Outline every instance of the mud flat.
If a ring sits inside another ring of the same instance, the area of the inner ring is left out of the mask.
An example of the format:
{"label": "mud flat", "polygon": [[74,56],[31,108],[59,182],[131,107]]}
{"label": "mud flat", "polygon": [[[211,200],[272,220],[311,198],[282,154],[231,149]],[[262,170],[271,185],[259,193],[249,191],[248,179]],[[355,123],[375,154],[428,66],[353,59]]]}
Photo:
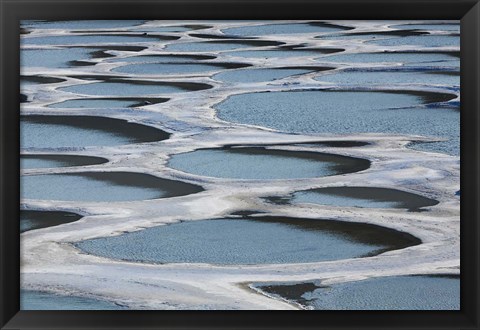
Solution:
{"label": "mud flat", "polygon": [[76,221],[83,217],[79,215],[74,213],[69,212],[57,211],[47,211],[25,210],[20,210],[20,232],[23,232],[31,230],[55,226]]}
{"label": "mud flat", "polygon": [[370,164],[368,160],[331,154],[266,149],[259,147],[245,147],[242,148],[204,149],[186,153],[173,155],[167,165],[173,168],[186,172],[204,176],[224,178],[245,179],[261,179],[265,180],[276,179],[312,178],[357,172],[369,168]]}
{"label": "mud flat", "polygon": [[103,117],[87,116],[54,116],[31,115],[27,116],[21,116],[21,148],[51,148],[74,147],[120,145],[134,143],[151,142],[165,140],[171,135],[159,129],[148,126],[135,123],[130,123],[124,120]]}
{"label": "mud flat", "polygon": [[410,235],[386,229],[378,226],[318,219],[304,219],[281,217],[256,217],[254,218],[227,218],[186,222],[150,228],[141,231],[113,237],[94,239],[76,243],[75,246],[88,253],[114,259],[152,263],[206,263],[223,265],[297,263],[323,261],[359,257],[376,254],[397,248],[419,244],[419,240]]}
{"label": "mud flat", "polygon": [[21,180],[21,199],[28,199],[54,200],[71,201],[90,201],[94,202],[117,201],[126,201],[165,198],[180,196],[197,193],[204,190],[199,186],[179,181],[158,178],[147,174],[128,172],[78,172],[74,173],[34,175],[23,176]]}
{"label": "mud flat", "polygon": [[331,285],[322,285],[314,282],[275,284],[254,284],[253,286],[268,294],[294,301],[311,309],[322,310],[460,310],[460,278],[456,276],[393,276],[372,278],[364,280]]}
{"label": "mud flat", "polygon": [[60,155],[38,154],[29,154],[27,155],[21,155],[20,159],[21,163],[20,168],[23,169],[48,168],[64,167],[79,166],[85,166],[103,164],[109,161],[105,158],[88,156],[72,155]]}

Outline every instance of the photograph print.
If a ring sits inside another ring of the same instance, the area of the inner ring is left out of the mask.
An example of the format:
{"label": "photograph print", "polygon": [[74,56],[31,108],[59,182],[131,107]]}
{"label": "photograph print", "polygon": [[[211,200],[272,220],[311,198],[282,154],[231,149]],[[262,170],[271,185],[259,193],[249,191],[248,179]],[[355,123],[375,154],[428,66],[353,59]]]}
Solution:
{"label": "photograph print", "polygon": [[21,20],[20,25],[20,310],[460,310],[460,21],[444,20],[77,20],[65,21]]}

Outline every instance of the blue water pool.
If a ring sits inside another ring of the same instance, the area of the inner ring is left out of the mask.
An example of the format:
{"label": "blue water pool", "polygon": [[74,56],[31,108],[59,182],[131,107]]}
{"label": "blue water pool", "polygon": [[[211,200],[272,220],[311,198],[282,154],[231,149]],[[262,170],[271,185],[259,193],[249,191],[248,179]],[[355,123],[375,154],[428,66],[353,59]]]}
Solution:
{"label": "blue water pool", "polygon": [[260,217],[258,218],[227,218],[184,222],[156,227],[112,237],[93,239],[76,243],[76,246],[85,252],[109,258],[152,263],[199,263],[228,264],[299,263],[343,259],[375,254],[387,250],[418,243],[414,237],[403,237],[396,232],[385,230],[381,227],[327,220],[271,217]]}

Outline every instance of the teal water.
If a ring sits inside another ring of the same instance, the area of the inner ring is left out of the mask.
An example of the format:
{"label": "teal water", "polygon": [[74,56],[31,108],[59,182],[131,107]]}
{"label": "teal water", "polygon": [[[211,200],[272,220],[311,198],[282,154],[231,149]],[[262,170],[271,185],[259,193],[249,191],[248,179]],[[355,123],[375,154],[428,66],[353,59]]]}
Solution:
{"label": "teal water", "polygon": [[438,201],[415,194],[393,189],[370,187],[329,187],[295,192],[291,201],[294,203],[309,203],[342,207],[383,208],[404,208],[413,211],[418,211],[423,207],[432,206],[438,204]]}
{"label": "teal water", "polygon": [[117,58],[107,59],[106,62],[117,62],[138,63],[171,63],[201,60],[215,59],[215,56],[201,55],[142,55],[140,56],[132,56],[121,58]]}
{"label": "teal water", "polygon": [[[459,111],[454,108],[422,108],[418,106],[430,101],[445,101],[453,97],[439,94],[425,95],[416,95],[400,93],[382,92],[324,91],[294,91],[288,92],[252,93],[231,96],[225,101],[215,106],[219,119],[237,123],[256,125],[293,133],[327,133],[350,134],[367,132],[378,133],[411,134],[446,138],[446,142],[423,144],[422,148],[434,151],[457,155],[460,151]],[[401,109],[391,109],[395,107],[404,107]]]}
{"label": "teal water", "polygon": [[330,286],[318,286],[314,284],[304,283],[279,285],[260,285],[261,289],[267,292],[282,296],[318,310],[460,310],[460,281],[459,277],[423,276],[394,276],[392,277],[382,277],[347,283],[337,284]]}
{"label": "teal water", "polygon": [[359,257],[372,254],[406,245],[413,244],[410,238],[400,237],[397,232],[385,231],[380,227],[326,220],[267,217],[257,218],[229,218],[183,222],[150,228],[118,236],[86,240],[75,244],[84,252],[109,258],[150,263],[200,263],[223,264],[259,264],[298,263],[334,260]]}
{"label": "teal water", "polygon": [[108,162],[108,160],[100,157],[96,157],[73,155],[20,155],[20,169],[47,168],[65,167],[76,166],[84,166],[102,164]]}
{"label": "teal water", "polygon": [[270,49],[266,50],[250,50],[230,52],[224,54],[237,57],[256,58],[274,58],[297,57],[302,57],[319,55],[323,53],[329,53],[331,52],[327,49],[323,52],[320,50],[313,50],[291,49]]}
{"label": "teal water", "polygon": [[460,59],[452,54],[442,53],[414,53],[390,52],[388,53],[370,53],[348,54],[342,54],[325,56],[317,59],[317,61],[326,62],[353,63],[397,63],[409,66],[425,66],[458,67],[460,66]]}
{"label": "teal water", "polygon": [[78,45],[98,45],[114,43],[124,44],[127,43],[157,42],[164,38],[160,36],[152,37],[154,36],[132,35],[107,35],[92,34],[90,35],[70,35],[37,37],[23,38],[21,40],[21,45]]}
{"label": "teal water", "polygon": [[72,222],[79,220],[83,216],[73,213],[69,212],[57,211],[44,211],[24,210],[20,210],[20,232],[22,233],[26,231],[43,228],[59,225]]}
{"label": "teal water", "polygon": [[161,103],[169,100],[165,98],[158,98],[154,99],[150,98],[119,98],[115,99],[107,98],[89,98],[87,99],[74,99],[56,103],[47,106],[50,108],[87,108],[91,109],[118,108],[116,109],[124,108],[141,106],[150,104]]}
{"label": "teal water", "polygon": [[199,64],[177,63],[173,64],[165,63],[144,63],[142,64],[134,64],[117,67],[112,71],[116,72],[132,74],[160,74],[164,75],[175,74],[191,74],[207,72],[218,71],[224,68],[218,65],[206,64]]}
{"label": "teal water", "polygon": [[56,68],[68,68],[73,66],[71,61],[83,60],[87,60],[91,58],[91,53],[97,51],[98,49],[71,47],[72,48],[56,49],[22,49],[20,52],[20,57],[21,67],[33,67]]}
{"label": "teal water", "polygon": [[82,172],[78,173],[34,175],[21,176],[21,199],[59,200],[60,201],[78,201],[99,202],[144,200],[179,196],[186,195],[202,191],[200,187],[182,182],[158,178],[147,174],[124,172]]}
{"label": "teal water", "polygon": [[427,31],[445,31],[460,32],[460,24],[456,23],[446,23],[444,24],[409,24],[391,25],[390,27],[397,29],[415,29]]}
{"label": "teal water", "polygon": [[20,80],[20,84],[21,90],[23,87],[42,84],[52,84],[67,81],[64,79],[54,77],[35,75],[31,75],[33,76],[21,76]]}
{"label": "teal water", "polygon": [[21,116],[20,125],[20,142],[21,148],[54,148],[71,147],[104,146],[122,145],[126,144],[159,141],[167,139],[169,134],[161,130],[151,127],[122,120],[103,117],[83,116]]}
{"label": "teal water", "polygon": [[408,45],[426,47],[440,47],[453,46],[460,47],[460,39],[458,36],[438,35],[426,35],[424,36],[407,36],[398,38],[391,38],[379,40],[367,41],[370,43],[374,43],[378,45],[387,46],[399,46]]}
{"label": "teal water", "polygon": [[243,41],[237,40],[235,41],[212,41],[196,42],[176,43],[167,45],[165,49],[167,51],[190,52],[214,52],[219,51],[232,50],[242,48],[249,48],[257,46],[272,46],[277,45],[282,43],[271,41],[259,41],[247,40]]}
{"label": "teal water", "polygon": [[38,291],[22,290],[20,292],[20,309],[23,310],[121,310],[126,308],[113,303],[96,299],[69,295],[63,295]]}
{"label": "teal water", "polygon": [[339,26],[329,25],[313,25],[306,23],[288,23],[286,24],[271,24],[252,26],[248,26],[233,28],[228,28],[223,30],[224,33],[228,35],[247,36],[261,36],[266,35],[285,34],[308,33],[320,33],[341,31],[345,29]]}
{"label": "teal water", "polygon": [[295,75],[298,75],[313,71],[314,70],[294,69],[240,69],[224,72],[214,75],[213,79],[220,81],[229,82],[250,83],[255,82],[259,82],[270,81],[284,78]]}
{"label": "teal water", "polygon": [[68,92],[86,95],[107,96],[113,95],[114,96],[135,96],[150,95],[155,96],[158,94],[163,94],[184,92],[186,89],[179,86],[165,83],[166,84],[157,84],[153,83],[149,84],[140,84],[135,82],[116,82],[107,81],[103,82],[97,82],[85,84],[69,86],[67,87],[61,88],[61,90]]}
{"label": "teal water", "polygon": [[203,28],[207,28],[209,26],[193,25],[185,25],[183,26],[164,26],[146,27],[142,27],[138,29],[138,31],[145,32],[183,32],[201,29]]}
{"label": "teal water", "polygon": [[327,40],[331,39],[338,40],[357,40],[362,41],[379,39],[392,38],[397,38],[400,36],[390,36],[383,34],[378,33],[364,34],[359,34],[354,33],[350,34],[338,34],[321,36],[316,38]]}
{"label": "teal water", "polygon": [[102,29],[123,28],[136,26],[144,23],[146,21],[140,20],[67,20],[63,21],[31,20],[22,20],[21,24],[23,27],[39,29],[66,29],[70,30],[87,29]]}
{"label": "teal water", "polygon": [[341,72],[323,75],[317,77],[316,80],[326,82],[331,82],[346,85],[354,85],[363,86],[377,84],[384,86],[388,84],[420,84],[429,86],[433,85],[460,86],[460,75],[439,72],[434,73],[417,71],[410,72],[400,71],[368,71],[341,71]]}
{"label": "teal water", "polygon": [[361,159],[329,154],[302,152],[271,150],[260,148],[240,148],[236,149],[203,149],[187,153],[173,155],[168,163],[169,167],[193,174],[212,177],[240,179],[285,179],[321,177],[354,172],[363,170],[369,167],[369,161]]}

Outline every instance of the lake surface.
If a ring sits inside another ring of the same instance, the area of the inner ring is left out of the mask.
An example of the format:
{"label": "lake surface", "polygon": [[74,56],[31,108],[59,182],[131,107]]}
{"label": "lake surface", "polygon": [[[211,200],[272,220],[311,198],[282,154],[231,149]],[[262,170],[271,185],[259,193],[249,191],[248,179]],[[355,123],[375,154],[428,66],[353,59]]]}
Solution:
{"label": "lake surface", "polygon": [[442,24],[409,24],[391,25],[390,27],[397,29],[415,29],[427,31],[445,31],[460,32],[460,24],[450,23],[444,23]]}
{"label": "lake surface", "polygon": [[69,212],[57,211],[47,211],[25,210],[20,210],[20,232],[22,233],[26,231],[54,226],[72,222],[77,221],[83,217],[79,215],[74,213]]}
{"label": "lake surface", "polygon": [[113,71],[116,72],[132,74],[160,74],[164,75],[179,74],[192,74],[216,71],[226,68],[219,65],[209,64],[199,64],[177,63],[173,64],[167,63],[144,63],[142,64],[134,64],[122,66],[114,69]]}
{"label": "lake surface", "polygon": [[[221,181],[211,179],[255,180],[267,184],[273,180],[296,180],[348,174],[370,169],[369,160],[326,153],[271,149],[299,147],[362,148],[370,143],[361,133],[426,136],[445,140],[431,143],[410,142],[408,148],[460,156],[460,108],[455,96],[460,93],[460,24],[398,21],[380,22],[396,31],[378,32],[377,22],[350,22],[363,28],[359,34],[350,27],[320,22],[293,22],[257,21],[263,25],[248,26],[256,21],[230,21],[219,29],[202,30],[216,25],[217,21],[191,23],[175,21],[155,22],[156,26],[141,26],[146,20],[102,20],[46,21],[21,21],[21,76],[21,92],[22,111],[40,111],[45,100],[57,100],[44,109],[54,114],[21,116],[21,169],[100,165],[109,161],[105,158],[70,154],[76,149],[165,141],[171,133],[139,123],[94,116],[106,112],[115,117],[127,114],[133,119],[153,123],[159,116],[153,113],[163,106],[141,107],[168,101],[181,93],[217,88],[219,92],[236,90],[235,84],[265,83],[272,92],[256,84],[247,94],[235,95],[214,106],[219,119],[234,125],[252,125],[285,132],[286,141],[299,134],[310,135],[301,141],[318,139],[313,134],[323,134],[332,141],[297,143],[279,141],[279,145],[232,145],[232,140],[217,140],[219,148],[203,149],[172,155],[167,166],[182,172],[178,177],[201,176],[198,182]],[[149,228],[112,237],[102,237],[73,243],[82,252],[112,259],[143,263],[201,263],[221,265],[292,264],[367,257],[420,244],[421,240],[408,233],[373,225],[335,220],[266,216],[252,207],[229,215],[192,221],[188,217],[177,223]],[[460,308],[460,281],[458,276],[425,276],[382,277],[329,286],[313,279],[309,282],[253,283],[264,291],[318,310],[406,310],[447,310]],[[24,175],[20,177],[21,199],[28,209],[29,200],[112,203],[170,198],[169,202],[180,207],[176,197],[204,192],[200,185],[130,171],[96,172],[88,169],[72,168],[65,173]],[[283,205],[309,203],[319,207],[398,208],[398,212],[421,212],[439,203],[422,195],[389,188],[341,186],[312,189],[301,187],[290,195],[263,197],[269,202]],[[100,299],[21,289],[21,309],[113,310],[126,308]],[[29,231],[78,221],[82,216],[71,212],[20,210],[20,230],[26,240],[38,234]],[[202,125],[190,132],[191,125],[179,119],[167,127],[180,128],[178,139],[184,137],[205,146],[215,128]],[[191,100],[171,104],[192,108],[191,119],[202,110],[191,106],[203,94],[194,93]],[[67,116],[69,109],[83,109],[92,116]],[[201,82],[209,79],[190,79],[189,75],[213,76],[215,86]],[[294,76],[313,73],[306,87]],[[161,81],[141,75],[169,76]],[[441,93],[427,93],[420,90],[445,90]],[[56,91],[50,90],[62,82],[67,83]],[[66,233],[69,225],[54,229]],[[313,87],[318,90],[286,90]]]}
{"label": "lake surface", "polygon": [[212,149],[203,149],[191,152],[174,155],[168,162],[168,166],[182,171],[198,175],[223,178],[244,179],[280,179],[311,178],[356,172],[367,169],[371,163],[367,160],[337,155],[309,152],[302,152],[273,150],[253,148]]}
{"label": "lake surface", "polygon": [[43,84],[49,84],[58,83],[66,81],[66,80],[59,78],[44,76],[21,76],[20,81],[21,88],[27,86]]}
{"label": "lake surface", "polygon": [[22,38],[21,43],[24,45],[101,45],[114,43],[117,44],[151,42],[157,42],[160,40],[168,40],[177,39],[177,37],[158,36],[145,36],[141,34],[136,35],[132,34],[119,35],[107,34],[102,35],[98,34],[90,34],[88,35],[70,35],[50,36],[40,37]]}
{"label": "lake surface", "polygon": [[48,105],[49,108],[87,108],[91,109],[118,108],[116,109],[124,108],[135,107],[166,102],[169,99],[165,98],[142,98],[95,98],[77,99],[73,99]]}
{"label": "lake surface", "polygon": [[21,176],[21,199],[28,199],[54,200],[69,201],[85,201],[94,202],[125,201],[142,200],[173,197],[196,193],[203,190],[201,187],[179,181],[164,179],[141,173],[125,172],[81,172],[79,173],[34,175]]}
{"label": "lake surface", "polygon": [[22,49],[20,60],[22,67],[32,67],[55,68],[69,68],[75,66],[74,61],[78,61],[91,59],[93,57],[92,53],[99,50],[98,49],[74,47],[68,47],[70,48],[56,49]]}
{"label": "lake surface", "polygon": [[379,84],[383,86],[394,84],[418,84],[426,86],[438,85],[453,86],[460,87],[460,77],[459,73],[439,72],[398,71],[344,71],[336,73],[328,74],[316,77],[315,79],[319,81],[336,83],[344,85],[355,85],[362,86],[375,84]]}
{"label": "lake surface", "polygon": [[323,133],[352,134],[366,132],[377,133],[410,134],[446,138],[446,142],[423,144],[421,148],[429,150],[458,155],[460,150],[459,143],[459,111],[455,108],[425,108],[419,106],[428,102],[438,102],[451,100],[455,95],[390,92],[324,91],[294,91],[290,92],[252,93],[231,96],[225,101],[215,106],[219,118],[231,122],[261,126],[292,133]]}
{"label": "lake surface", "polygon": [[126,144],[159,141],[167,139],[169,134],[161,130],[148,126],[129,122],[122,120],[103,117],[85,116],[47,116],[33,115],[31,116],[21,116],[20,127],[21,136],[20,140],[21,148],[54,148],[71,147],[104,146],[122,145]]}
{"label": "lake surface", "polygon": [[157,54],[153,55],[149,55],[133,56],[118,58],[107,59],[106,62],[113,62],[142,63],[171,63],[191,61],[215,59],[217,56],[201,55],[164,55]]}
{"label": "lake surface", "polygon": [[460,39],[458,36],[440,35],[425,35],[423,36],[408,36],[397,38],[385,38],[387,39],[368,41],[368,42],[383,46],[402,46],[406,45],[428,47],[442,47],[453,46],[460,47]]}
{"label": "lake surface", "polygon": [[248,26],[233,28],[229,28],[222,30],[226,34],[240,36],[260,36],[265,35],[286,34],[309,33],[318,33],[333,32],[345,30],[345,28],[340,26],[331,25],[325,24],[324,25],[320,24],[316,25],[307,23],[291,23],[287,24],[269,24],[252,26]]}
{"label": "lake surface", "polygon": [[196,263],[229,264],[298,263],[343,259],[375,254],[398,247],[418,244],[418,240],[411,236],[404,236],[397,232],[380,227],[356,223],[339,222],[327,220],[267,217],[257,218],[226,218],[209,220],[191,221],[155,227],[113,237],[93,239],[75,243],[84,252],[109,258],[150,263]]}
{"label": "lake surface", "polygon": [[109,161],[106,158],[86,156],[72,155],[20,155],[20,169],[47,168],[63,167],[78,166],[83,166],[103,164]]}
{"label": "lake surface", "polygon": [[413,211],[418,211],[423,207],[432,206],[438,204],[438,201],[415,194],[393,189],[370,187],[328,187],[296,192],[293,194],[292,203],[310,203],[343,207],[383,208],[404,208]]}
{"label": "lake surface", "polygon": [[250,58],[274,58],[297,57],[311,57],[317,55],[325,54],[329,54],[337,51],[326,48],[324,49],[311,49],[313,50],[305,49],[294,49],[276,48],[278,49],[256,50],[248,50],[242,51],[226,52],[225,54],[230,56]]}
{"label": "lake surface", "polygon": [[298,75],[310,72],[316,70],[296,69],[239,69],[220,73],[213,76],[213,79],[226,82],[234,82],[245,83],[260,82],[276,80],[284,78],[291,76]]}
{"label": "lake surface", "polygon": [[68,295],[63,295],[39,291],[21,290],[20,295],[20,309],[23,310],[121,310],[126,308],[113,303],[97,299]]}
{"label": "lake surface", "polygon": [[173,83],[161,82],[152,82],[133,80],[132,81],[111,79],[106,81],[74,85],[62,88],[59,89],[68,92],[86,95],[103,96],[144,96],[146,95],[157,96],[157,94],[165,94],[206,89],[212,88],[211,86],[206,84],[197,83],[171,82]]}
{"label": "lake surface", "polygon": [[181,25],[177,26],[155,26],[145,27],[141,27],[136,31],[147,32],[184,32],[188,31],[201,29],[208,28],[208,26],[202,25]]}
{"label": "lake surface", "polygon": [[146,21],[140,20],[82,20],[54,21],[32,20],[22,20],[21,24],[23,27],[39,29],[70,29],[74,30],[79,29],[101,29],[124,28],[131,27],[139,25],[144,23]]}
{"label": "lake surface", "polygon": [[356,53],[332,55],[317,58],[317,61],[322,62],[354,63],[391,63],[400,64],[406,66],[425,66],[454,67],[459,68],[460,64],[459,57],[455,56],[455,53],[417,53],[409,52],[411,53],[399,52],[384,52],[382,53]]}
{"label": "lake surface", "polygon": [[168,51],[189,52],[212,52],[230,50],[241,48],[249,48],[257,46],[275,46],[281,44],[280,42],[276,42],[248,40],[243,41],[239,40],[231,41],[216,41],[194,42],[179,43],[171,44],[167,45],[165,49]]}
{"label": "lake surface", "polygon": [[279,285],[258,285],[262,290],[294,301],[317,310],[460,310],[460,279],[456,276],[394,276],[392,277],[382,277],[347,283],[337,284],[330,286],[320,286],[313,283],[303,283]]}

